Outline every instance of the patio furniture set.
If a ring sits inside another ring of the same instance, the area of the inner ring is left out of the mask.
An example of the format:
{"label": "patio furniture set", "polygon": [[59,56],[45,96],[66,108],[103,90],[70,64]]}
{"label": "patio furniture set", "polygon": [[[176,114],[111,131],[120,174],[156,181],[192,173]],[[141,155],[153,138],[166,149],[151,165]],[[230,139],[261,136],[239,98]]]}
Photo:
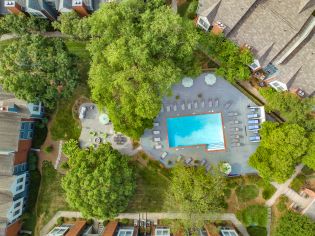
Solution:
{"label": "patio furniture set", "polygon": [[248,121],[248,130],[254,133],[254,135],[249,136],[249,141],[252,142],[260,142],[261,138],[258,133],[260,128],[261,128],[260,123],[260,118],[261,118],[258,113],[260,109],[261,108],[257,107],[248,106],[248,109],[249,107],[251,113],[247,115]]}

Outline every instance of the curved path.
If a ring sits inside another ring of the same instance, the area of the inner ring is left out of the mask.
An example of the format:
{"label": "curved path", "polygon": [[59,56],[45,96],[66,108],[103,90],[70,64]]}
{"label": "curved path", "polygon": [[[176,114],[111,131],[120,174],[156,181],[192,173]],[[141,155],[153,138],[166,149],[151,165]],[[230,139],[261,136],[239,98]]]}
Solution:
{"label": "curved path", "polygon": [[[238,230],[243,236],[249,236],[246,230],[246,229],[236,217],[235,214],[229,213],[226,213],[222,214],[204,214],[203,218],[206,220],[210,220],[212,221],[216,220],[231,221]],[[52,228],[53,228],[56,223],[58,218],[61,217],[65,217],[70,218],[74,217],[77,218],[81,218],[82,216],[83,215],[79,212],[65,211],[58,211],[52,218],[43,228],[40,232],[41,236],[47,235]],[[145,213],[148,219],[153,220],[156,224],[159,219],[184,219],[185,215],[181,213],[163,212],[159,212],[161,213]],[[139,219],[139,214],[142,214],[140,213],[121,213],[115,218],[118,219]]]}

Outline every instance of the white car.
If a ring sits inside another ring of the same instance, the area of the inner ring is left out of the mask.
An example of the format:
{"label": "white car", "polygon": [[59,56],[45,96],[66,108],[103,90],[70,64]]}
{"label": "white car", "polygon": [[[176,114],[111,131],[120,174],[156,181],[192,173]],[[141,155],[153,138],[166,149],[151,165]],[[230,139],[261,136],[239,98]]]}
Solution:
{"label": "white car", "polygon": [[84,105],[83,107],[81,107],[79,115],[79,119],[84,119],[86,114],[87,109]]}

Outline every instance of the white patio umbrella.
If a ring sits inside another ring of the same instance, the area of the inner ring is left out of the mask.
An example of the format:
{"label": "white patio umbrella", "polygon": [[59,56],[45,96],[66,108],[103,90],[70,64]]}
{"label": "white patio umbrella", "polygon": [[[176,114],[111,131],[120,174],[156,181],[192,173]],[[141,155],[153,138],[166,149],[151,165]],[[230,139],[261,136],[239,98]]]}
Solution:
{"label": "white patio umbrella", "polygon": [[229,175],[231,173],[232,169],[231,165],[229,164],[230,163],[225,162],[221,163],[220,169],[221,171],[222,172],[227,175]]}
{"label": "white patio umbrella", "polygon": [[105,125],[109,123],[109,119],[108,115],[103,113],[104,114],[100,114],[99,119],[100,123]]}
{"label": "white patio umbrella", "polygon": [[206,84],[211,86],[215,84],[216,82],[216,76],[213,74],[207,74],[205,77],[205,82]]}
{"label": "white patio umbrella", "polygon": [[187,88],[191,87],[193,84],[193,79],[188,77],[184,77],[182,81],[182,85]]}

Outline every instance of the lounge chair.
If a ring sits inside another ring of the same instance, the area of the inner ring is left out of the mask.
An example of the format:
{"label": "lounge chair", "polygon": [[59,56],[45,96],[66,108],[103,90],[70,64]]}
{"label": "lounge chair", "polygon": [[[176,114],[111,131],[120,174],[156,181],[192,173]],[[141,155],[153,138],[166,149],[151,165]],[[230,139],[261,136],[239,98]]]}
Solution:
{"label": "lounge chair", "polygon": [[191,104],[192,103],[188,102],[187,107],[188,110],[191,110]]}
{"label": "lounge chair", "polygon": [[178,162],[182,160],[183,156],[183,155],[180,154],[177,158],[176,161]]}
{"label": "lounge chair", "polygon": [[217,97],[215,100],[214,106],[217,108],[219,105],[219,99]]}
{"label": "lounge chair", "polygon": [[185,104],[184,103],[181,105],[181,108],[184,112],[185,108]]}
{"label": "lounge chair", "polygon": [[203,159],[200,164],[201,166],[205,166],[207,162],[207,160],[205,159]]}
{"label": "lounge chair", "polygon": [[168,154],[165,150],[165,153],[164,151],[160,157],[163,161],[167,156]]}
{"label": "lounge chair", "polygon": [[249,114],[248,113],[247,118],[251,119],[252,118],[259,118],[259,115],[255,113],[253,114]]}
{"label": "lounge chair", "polygon": [[229,129],[232,131],[240,131],[240,128],[236,127],[233,127]]}
{"label": "lounge chair", "polygon": [[176,113],[177,109],[177,105],[176,104],[173,106],[173,109]]}
{"label": "lounge chair", "polygon": [[232,135],[232,138],[235,138],[239,139],[240,137],[240,135],[236,134]]}
{"label": "lounge chair", "polygon": [[188,165],[192,162],[193,159],[191,157],[185,160],[185,164]]}
{"label": "lounge chair", "polygon": [[236,143],[232,143],[231,146],[234,147],[240,147],[242,145],[238,142]]}
{"label": "lounge chair", "polygon": [[238,116],[238,113],[236,112],[229,112],[228,115],[229,117]]}
{"label": "lounge chair", "polygon": [[154,127],[158,127],[159,126],[159,122],[154,122],[153,125]]}
{"label": "lounge chair", "polygon": [[164,105],[162,103],[161,112],[164,112]]}
{"label": "lounge chair", "polygon": [[240,140],[238,138],[234,138],[232,141],[232,143],[238,143]]}
{"label": "lounge chair", "polygon": [[248,120],[248,124],[259,124],[259,120],[255,119],[256,120]]}
{"label": "lounge chair", "polygon": [[205,101],[203,99],[201,102],[201,108],[204,108],[205,106]]}
{"label": "lounge chair", "polygon": [[160,134],[160,131],[158,130],[153,130],[153,134],[156,135]]}
{"label": "lounge chair", "polygon": [[198,109],[198,102],[196,100],[194,103],[194,108],[197,109]]}
{"label": "lounge chair", "polygon": [[260,142],[261,138],[259,135],[254,135],[256,136],[250,136],[249,139],[250,142]]}
{"label": "lounge chair", "polygon": [[213,104],[213,102],[211,98],[210,100],[209,98],[208,103],[209,108],[212,108]]}
{"label": "lounge chair", "polygon": [[170,106],[168,104],[166,107],[166,111],[169,112],[170,112]]}
{"label": "lounge chair", "polygon": [[155,145],[154,148],[157,149],[157,150],[162,148],[162,145],[159,143]]}
{"label": "lounge chair", "polygon": [[260,128],[260,126],[258,125],[249,125],[248,128],[248,130],[253,131],[259,130]]}
{"label": "lounge chair", "polygon": [[159,137],[155,137],[153,138],[154,142],[160,142],[161,140],[161,138]]}
{"label": "lounge chair", "polygon": [[237,120],[236,120],[229,121],[229,124],[239,124],[241,123]]}
{"label": "lounge chair", "polygon": [[224,107],[226,110],[229,109],[232,103],[231,102],[227,102],[224,106]]}

